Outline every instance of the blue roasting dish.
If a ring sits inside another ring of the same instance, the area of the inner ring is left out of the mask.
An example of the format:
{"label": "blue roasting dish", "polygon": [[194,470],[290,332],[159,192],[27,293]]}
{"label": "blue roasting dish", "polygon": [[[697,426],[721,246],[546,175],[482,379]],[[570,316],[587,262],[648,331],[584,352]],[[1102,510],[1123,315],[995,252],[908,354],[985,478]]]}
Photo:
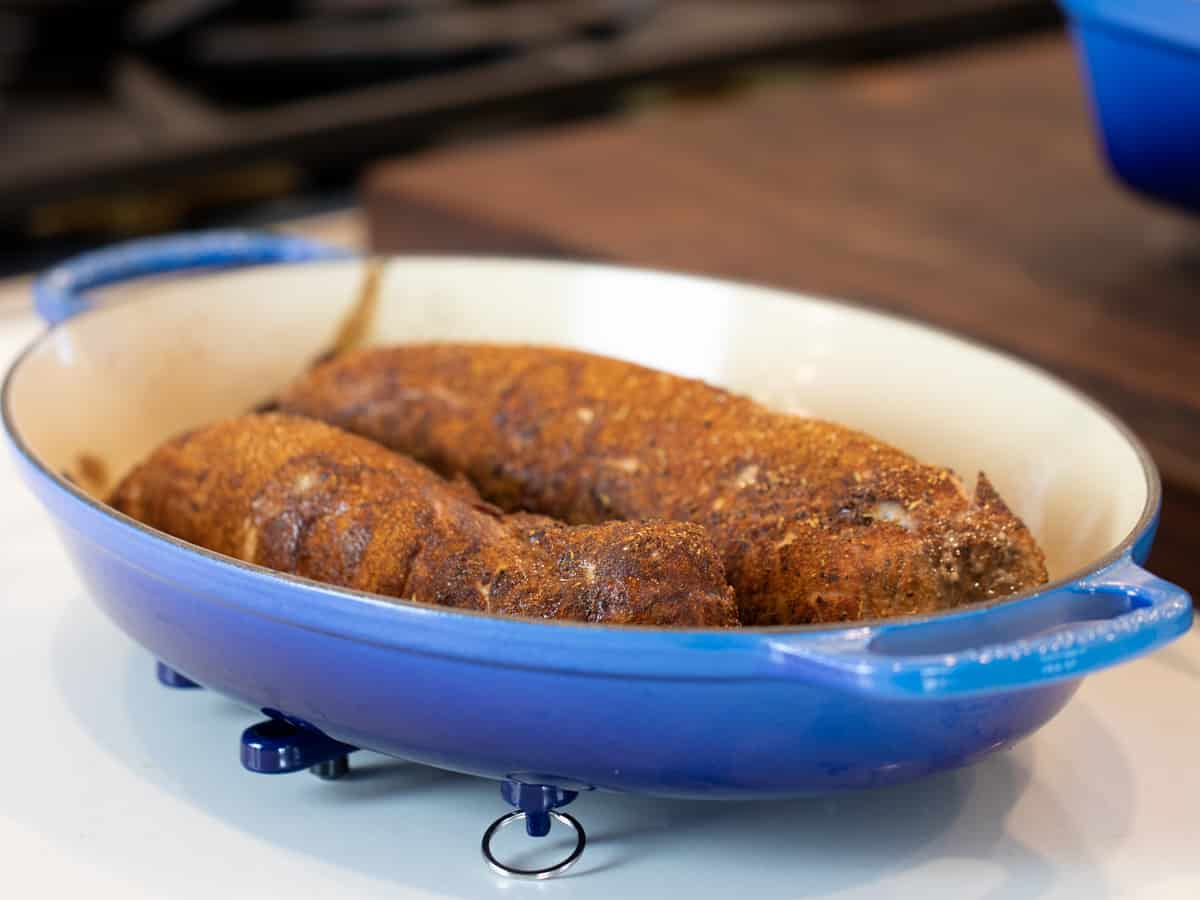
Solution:
{"label": "blue roasting dish", "polygon": [[[486,339],[571,345],[726,384],[776,406],[848,422],[967,475],[983,467],[1047,549],[1053,582],[1033,593],[933,616],[831,627],[677,630],[546,623],[459,612],[338,589],[224,558],[152,530],[105,507],[97,468],[107,468],[108,485],[161,440],[187,427],[245,410],[274,392],[325,348],[356,299],[363,263],[304,241],[231,232],[146,241],[89,255],[52,270],[37,283],[37,309],[52,323],[11,368],[3,388],[3,426],[23,478],[45,506],[92,597],[119,627],[177,673],[227,697],[345,743],[443,768],[526,784],[700,798],[789,796],[892,784],[974,762],[1031,734],[1063,708],[1085,676],[1163,646],[1189,628],[1192,607],[1187,593],[1143,570],[1159,514],[1159,478],[1147,453],[1121,424],[1076,391],[1024,363],[937,331],[846,305],[729,282],[595,265],[495,259],[397,258],[389,261],[368,340]],[[126,302],[95,303],[83,293],[129,277],[202,266],[228,268],[274,261],[283,263],[141,284]]]}

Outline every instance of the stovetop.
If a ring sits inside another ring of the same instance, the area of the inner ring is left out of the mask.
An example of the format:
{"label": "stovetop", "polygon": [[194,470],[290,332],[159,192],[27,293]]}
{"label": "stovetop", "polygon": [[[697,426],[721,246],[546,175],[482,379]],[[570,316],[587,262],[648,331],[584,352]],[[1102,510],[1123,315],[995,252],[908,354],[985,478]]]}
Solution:
{"label": "stovetop", "polygon": [[[252,775],[238,763],[239,734],[260,715],[204,691],[174,691],[157,683],[153,660],[103,617],[66,563],[47,519],[18,481],[7,452],[0,464],[0,683],[5,686],[4,740],[0,742],[0,828],[5,890],[12,897],[164,898],[271,897],[389,898],[556,896],[565,897],[828,898],[1135,898],[1193,900],[1200,892],[1195,839],[1200,806],[1200,718],[1194,714],[1200,682],[1200,632],[1194,632],[1154,656],[1089,679],[1061,715],[1024,744],[973,767],[895,789],[785,802],[686,802],[590,793],[571,807],[588,824],[589,849],[575,870],[542,885],[501,880],[482,865],[478,847],[483,827],[508,809],[494,783],[359,752],[348,777],[326,782],[306,774]],[[41,328],[31,315],[13,310],[25,283],[0,284],[0,364],[4,367]],[[538,864],[517,828],[496,846],[512,863]],[[548,856],[570,848],[557,830],[539,848]]]}

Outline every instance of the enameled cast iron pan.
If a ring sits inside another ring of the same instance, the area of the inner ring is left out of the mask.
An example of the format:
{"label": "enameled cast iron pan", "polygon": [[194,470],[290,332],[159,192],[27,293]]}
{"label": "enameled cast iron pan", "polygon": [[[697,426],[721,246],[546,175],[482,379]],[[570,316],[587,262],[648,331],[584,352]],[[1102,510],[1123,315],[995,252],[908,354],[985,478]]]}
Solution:
{"label": "enameled cast iron pan", "polygon": [[[194,682],[267,713],[269,722],[248,732],[242,760],[259,771],[287,771],[322,763],[331,775],[355,747],[508,782],[505,796],[527,813],[530,833],[545,833],[550,810],[590,788],[681,797],[771,797],[886,785],[971,763],[1030,734],[1063,708],[1084,676],[1162,646],[1189,628],[1192,608],[1187,593],[1143,570],[1159,514],[1159,477],[1145,449],[1108,413],[1063,383],[1021,362],[931,329],[837,303],[722,281],[595,265],[473,258],[396,258],[387,263],[366,341],[485,340],[558,344],[620,357],[746,392],[770,404],[856,426],[972,479],[982,468],[1046,549],[1053,582],[1033,593],[935,616],[843,626],[704,631],[552,624],[453,611],[337,589],[222,557],[156,532],[107,508],[98,498],[134,461],[179,430],[247,410],[271,395],[327,348],[357,299],[364,263],[297,238],[211,233],[141,242],[91,254],[51,270],[36,285],[38,309],[51,326],[13,365],[3,389],[3,427],[24,478],[46,507],[92,596],[119,626],[163,662],[167,681]],[[96,303],[82,292],[140,274],[267,262],[286,263],[141,284],[133,299]]]}

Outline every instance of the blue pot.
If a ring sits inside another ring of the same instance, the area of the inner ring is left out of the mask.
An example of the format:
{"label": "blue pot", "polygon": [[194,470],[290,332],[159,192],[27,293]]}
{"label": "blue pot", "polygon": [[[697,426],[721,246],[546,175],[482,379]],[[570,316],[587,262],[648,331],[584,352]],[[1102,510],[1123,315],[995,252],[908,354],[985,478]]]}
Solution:
{"label": "blue pot", "polygon": [[1113,170],[1130,186],[1160,200],[1194,210],[1200,210],[1200,5],[1192,0],[1060,0],[1069,17],[1084,68],[1103,145]]}
{"label": "blue pot", "polygon": [[[1065,385],[1025,364],[927,328],[834,303],[711,280],[598,266],[503,260],[399,259],[390,262],[370,340],[493,337],[569,343],[732,384],[778,404],[832,414],[965,471],[982,464],[1046,545],[1055,581],[1037,592],[939,615],[829,627],[681,630],[546,623],[460,612],[338,589],[228,559],[154,531],[106,507],[100,476],[76,468],[81,456],[99,457],[111,480],[160,440],[183,427],[247,409],[318,354],[354,301],[362,264],[297,240],[219,233],[145,242],[91,255],[50,271],[37,285],[37,307],[54,324],[16,361],[3,386],[3,425],[22,475],[46,508],[93,598],[119,627],[185,678],[317,735],[438,767],[547,788],[629,791],[676,797],[779,797],[890,784],[971,763],[1034,732],[1068,702],[1082,677],[1160,647],[1188,629],[1192,609],[1187,593],[1143,570],[1159,513],[1159,479],[1144,448],[1108,414]],[[94,307],[84,291],[121,278],[184,267],[312,260],[173,281],[148,288],[146,299]]]}

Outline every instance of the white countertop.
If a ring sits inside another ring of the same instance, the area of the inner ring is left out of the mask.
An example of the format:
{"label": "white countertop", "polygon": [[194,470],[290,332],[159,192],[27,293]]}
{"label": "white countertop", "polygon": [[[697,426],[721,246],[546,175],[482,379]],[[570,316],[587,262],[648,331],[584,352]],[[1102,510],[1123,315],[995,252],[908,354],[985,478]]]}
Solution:
{"label": "white countertop", "polygon": [[[512,882],[493,876],[479,860],[478,841],[485,826],[506,810],[495,784],[360,753],[353,758],[356,773],[340,782],[324,783],[306,774],[270,778],[249,774],[238,765],[238,735],[257,715],[208,693],[162,689],[153,678],[153,659],[102,617],[81,588],[47,520],[4,456],[0,457],[0,678],[6,703],[0,751],[0,881],[5,896],[114,898],[311,897],[350,898],[507,897],[902,898],[1155,898],[1200,899],[1200,634],[1196,630],[1159,654],[1089,679],[1061,716],[1022,745],[972,768],[895,789],[803,801],[740,803],[673,802],[612,795],[585,795],[570,808],[590,832],[589,850],[568,877],[544,883]],[[27,289],[16,281],[0,288],[0,364],[7,362],[40,329],[36,321],[4,300]],[[516,833],[498,849],[521,847]]]}

